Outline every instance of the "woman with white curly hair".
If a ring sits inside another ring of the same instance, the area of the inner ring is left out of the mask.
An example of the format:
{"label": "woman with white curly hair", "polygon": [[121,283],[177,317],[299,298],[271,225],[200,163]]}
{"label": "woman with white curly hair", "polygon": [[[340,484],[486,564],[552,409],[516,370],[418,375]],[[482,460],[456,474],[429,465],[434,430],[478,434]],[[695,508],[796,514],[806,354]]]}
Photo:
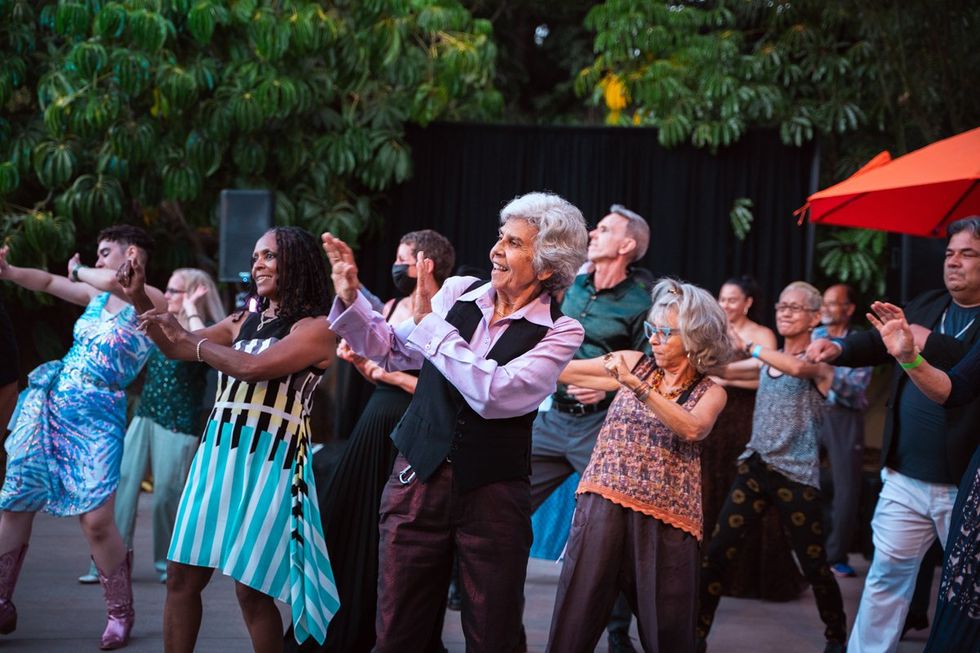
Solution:
{"label": "woman with white curly hair", "polygon": [[560,377],[561,382],[610,391],[618,389],[578,488],[577,504],[560,579],[547,650],[557,652],[594,651],[619,591],[624,592],[636,616],[643,650],[688,653],[693,649],[700,539],[702,535],[700,441],[709,434],[726,401],[726,392],[704,373],[729,358],[726,317],[712,296],[702,288],[670,279],[661,279],[652,291],[653,303],[645,327],[653,356],[633,351],[614,352],[591,360],[572,361]]}
{"label": "woman with white curly hair", "polygon": [[411,404],[391,436],[399,454],[381,500],[376,653],[418,650],[420,633],[431,633],[444,605],[454,550],[458,558],[463,630],[469,653],[512,653],[522,650],[521,623],[527,560],[532,538],[529,469],[532,423],[541,402],[555,389],[556,379],[584,339],[581,324],[561,314],[555,295],[569,286],[586,256],[588,237],[583,217],[576,207],[554,194],[530,193],[509,202],[501,212],[498,239],[489,252],[492,268],[490,283],[471,277],[449,277],[437,293],[432,260],[422,251],[416,252],[417,279],[411,320],[390,326],[358,292],[357,269],[350,247],[328,233],[322,236],[330,260],[337,299],[329,317],[333,329],[355,351],[391,371],[422,368]]}

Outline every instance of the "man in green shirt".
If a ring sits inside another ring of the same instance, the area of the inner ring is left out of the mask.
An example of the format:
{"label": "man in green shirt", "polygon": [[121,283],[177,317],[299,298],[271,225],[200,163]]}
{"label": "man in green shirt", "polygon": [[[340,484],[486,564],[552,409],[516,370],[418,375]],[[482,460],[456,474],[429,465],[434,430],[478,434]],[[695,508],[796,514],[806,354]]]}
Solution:
{"label": "man in green shirt", "polygon": [[[649,242],[649,226],[642,217],[620,205],[613,205],[608,213],[590,233],[588,258],[593,270],[577,276],[565,295],[561,307],[564,314],[579,321],[585,330],[585,338],[574,359],[592,358],[617,350],[647,350],[643,324],[651,305],[649,290],[630,269],[630,265],[644,256]],[[550,409],[539,413],[534,423],[532,433],[531,480],[532,510],[536,510],[573,472],[582,473],[588,463],[608,407],[615,394],[559,384]],[[630,615],[629,608],[621,595],[616,605],[609,626],[610,651],[624,652],[633,651],[628,634]]]}

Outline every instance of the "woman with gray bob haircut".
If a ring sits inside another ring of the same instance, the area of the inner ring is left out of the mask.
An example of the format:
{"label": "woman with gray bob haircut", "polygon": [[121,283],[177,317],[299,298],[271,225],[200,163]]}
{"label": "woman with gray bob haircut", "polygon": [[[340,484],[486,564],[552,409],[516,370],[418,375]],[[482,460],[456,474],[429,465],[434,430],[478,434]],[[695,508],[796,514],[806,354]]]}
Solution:
{"label": "woman with gray bob haircut", "polygon": [[558,195],[539,192],[532,192],[510,201],[500,212],[500,225],[514,219],[523,220],[537,230],[532,265],[535,273],[539,275],[550,271],[551,275],[542,281],[543,291],[553,295],[569,287],[585,260],[588,244],[588,232],[585,221],[579,209]]}
{"label": "woman with gray bob haircut", "polygon": [[559,378],[560,382],[609,391],[617,390],[576,493],[577,504],[560,579],[547,650],[556,653],[593,652],[619,592],[624,592],[637,619],[643,651],[693,652],[699,564],[699,541],[702,537],[700,441],[709,434],[728,397],[705,373],[708,368],[729,358],[726,317],[712,295],[696,286],[671,279],[661,279],[652,290],[653,306],[644,325],[653,356],[633,351],[612,352],[596,359],[572,361]]}
{"label": "woman with gray bob haircut", "polygon": [[702,374],[714,366],[726,363],[733,356],[728,336],[727,318],[712,295],[701,287],[666,278],[657,283],[651,293],[654,302],[649,314],[649,322],[653,324],[664,323],[670,311],[676,312],[679,322],[686,326],[680,333],[681,342],[692,364]]}

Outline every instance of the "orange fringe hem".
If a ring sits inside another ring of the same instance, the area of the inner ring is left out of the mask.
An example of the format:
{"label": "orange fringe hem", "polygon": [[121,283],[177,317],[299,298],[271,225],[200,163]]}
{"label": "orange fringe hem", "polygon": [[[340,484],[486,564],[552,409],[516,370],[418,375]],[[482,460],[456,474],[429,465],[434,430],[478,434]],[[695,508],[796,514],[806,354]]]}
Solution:
{"label": "orange fringe hem", "polygon": [[688,519],[639,503],[630,497],[605,487],[594,485],[589,483],[581,482],[576,491],[576,495],[588,492],[596,494],[616,504],[662,521],[669,525],[684,531],[692,535],[700,542],[702,538],[702,525],[693,520]]}

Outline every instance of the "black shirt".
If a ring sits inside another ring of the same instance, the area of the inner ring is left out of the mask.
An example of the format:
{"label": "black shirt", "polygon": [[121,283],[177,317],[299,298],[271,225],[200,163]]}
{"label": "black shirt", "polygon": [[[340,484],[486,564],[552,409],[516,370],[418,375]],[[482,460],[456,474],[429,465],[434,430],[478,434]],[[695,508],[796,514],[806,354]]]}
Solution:
{"label": "black shirt", "polygon": [[[898,443],[888,462],[890,467],[909,477],[932,483],[957,484],[958,480],[949,468],[944,441],[947,431],[947,411],[940,405],[930,400],[912,382],[903,386],[899,399],[898,414]],[[980,314],[980,307],[962,308],[952,301],[934,330],[960,340]]]}

